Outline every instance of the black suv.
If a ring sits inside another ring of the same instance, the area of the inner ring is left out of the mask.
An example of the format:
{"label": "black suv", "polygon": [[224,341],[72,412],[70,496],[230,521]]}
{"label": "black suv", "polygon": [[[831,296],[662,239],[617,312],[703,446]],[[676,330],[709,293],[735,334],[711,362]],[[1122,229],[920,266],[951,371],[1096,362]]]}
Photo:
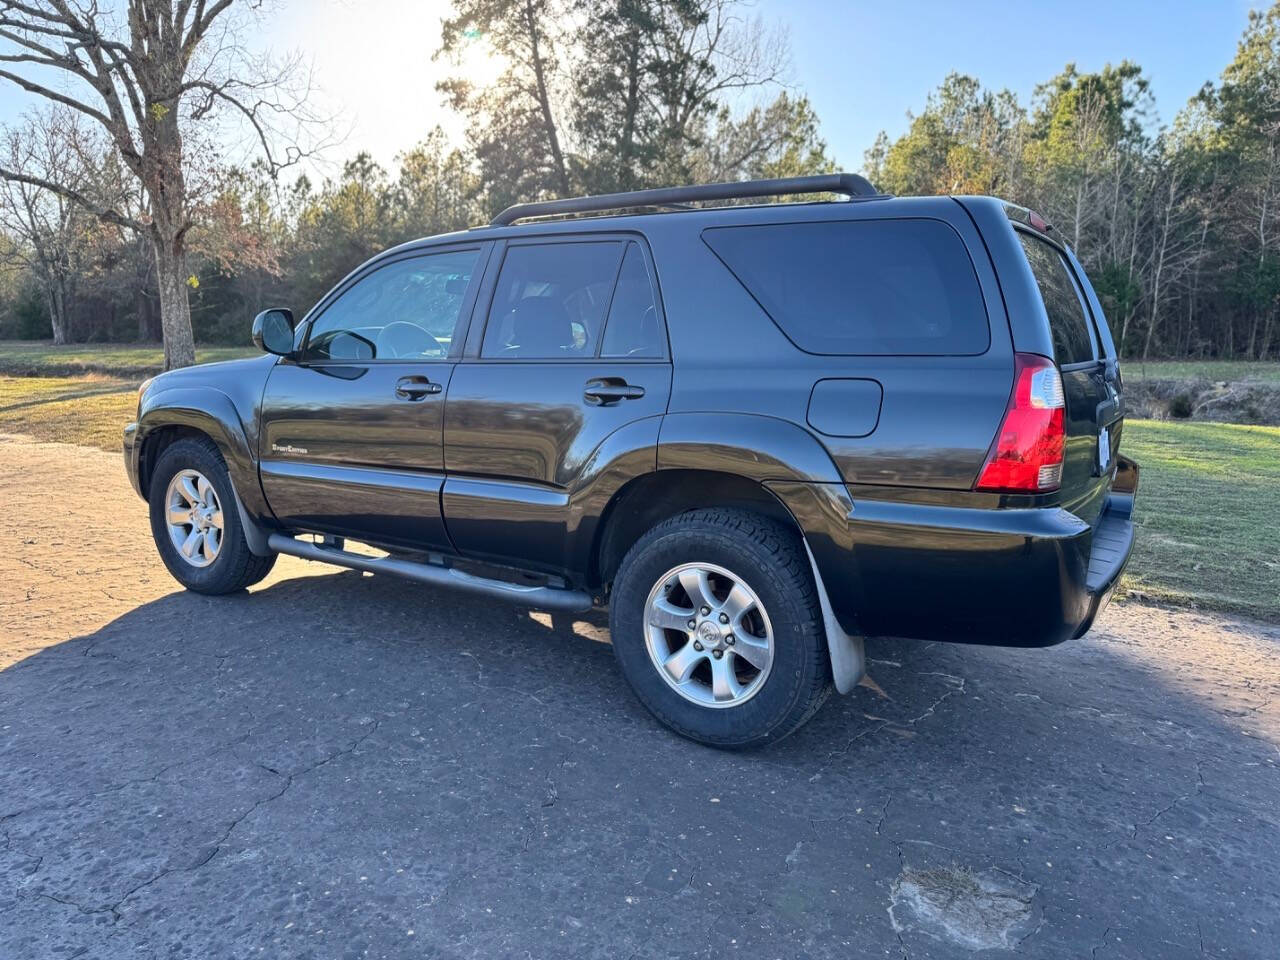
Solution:
{"label": "black suv", "polygon": [[[234,592],[263,579],[280,553],[502,597],[554,612],[609,604],[613,646],[623,673],[644,705],[679,734],[727,748],[778,739],[805,722],[834,687],[848,693],[864,673],[862,636],[887,635],[1015,646],[1046,646],[1084,634],[1107,601],[1132,548],[1137,466],[1117,454],[1124,411],[1115,348],[1096,294],[1072,253],[1036,214],[993,198],[885,197],[855,174],[642,191],[510,207],[486,227],[404,244],[360,266],[295,324],[287,309],[258,315],[252,334],[267,356],[168,372],[141,386],[137,421],[125,431],[125,461],[134,488],[149,501],[152,532],[168,570],[190,590]],[[746,205],[743,199],[828,192],[847,201]],[[348,550],[347,537],[378,549]]]}

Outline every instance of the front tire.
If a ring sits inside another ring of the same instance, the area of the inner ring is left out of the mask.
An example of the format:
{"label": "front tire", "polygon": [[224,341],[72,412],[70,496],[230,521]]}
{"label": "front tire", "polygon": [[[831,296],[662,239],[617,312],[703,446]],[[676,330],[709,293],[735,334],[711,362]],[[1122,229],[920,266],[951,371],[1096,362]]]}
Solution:
{"label": "front tire", "polygon": [[826,700],[831,688],[830,665],[817,593],[801,542],[793,530],[746,511],[709,509],[682,514],[657,525],[630,548],[615,578],[610,613],[612,643],[623,674],[637,696],[655,717],[681,735],[705,744],[725,748],[748,748],[781,739],[806,722]]}
{"label": "front tire", "polygon": [[172,576],[186,588],[198,593],[215,595],[239,591],[262,580],[271,571],[277,555],[262,557],[252,553],[245,538],[228,472],[217,445],[205,437],[185,437],[165,448],[152,472],[149,500],[151,528],[160,556]]}

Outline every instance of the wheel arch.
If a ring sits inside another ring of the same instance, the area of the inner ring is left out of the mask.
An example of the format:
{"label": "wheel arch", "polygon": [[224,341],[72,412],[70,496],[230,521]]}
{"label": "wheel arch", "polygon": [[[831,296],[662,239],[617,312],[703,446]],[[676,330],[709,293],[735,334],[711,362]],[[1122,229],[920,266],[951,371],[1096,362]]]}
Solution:
{"label": "wheel arch", "polygon": [[600,514],[586,568],[586,580],[594,588],[605,588],[626,551],[644,530],[668,517],[702,507],[731,506],[752,509],[793,529],[807,542],[814,541],[818,572],[830,551],[851,549],[847,522],[849,499],[841,474],[825,447],[807,430],[789,421],[764,415],[702,412],[666,414],[658,431],[654,469],[634,476],[615,490]]}
{"label": "wheel arch", "polygon": [[[648,529],[669,517],[703,507],[734,507],[751,510],[775,520],[798,534],[808,556],[821,602],[836,689],[847,694],[861,678],[865,663],[862,641],[856,632],[854,617],[860,587],[847,576],[856,569],[848,520],[853,504],[837,467],[818,439],[799,425],[774,417],[747,414],[685,413],[665,415],[659,434],[655,471],[630,480],[610,499],[597,530],[588,579],[593,588],[605,593],[626,551]],[[825,581],[840,574],[837,603],[832,603]]]}
{"label": "wheel arch", "polygon": [[266,548],[257,542],[254,535],[271,516],[258,482],[256,453],[233,401],[224,393],[212,387],[189,387],[165,391],[145,397],[138,418],[137,442],[140,446],[138,465],[139,484],[145,496],[150,486],[153,469],[165,450],[184,437],[206,437],[214,442],[226,465],[247,537],[257,553]]}
{"label": "wheel arch", "polygon": [[795,518],[778,497],[760,482],[735,473],[705,469],[675,468],[657,470],[632,479],[616,492],[606,507],[597,530],[588,580],[594,588],[604,588],[609,584],[630,547],[649,529],[667,519],[701,508],[726,507],[749,510],[779,522],[803,537],[803,532]]}

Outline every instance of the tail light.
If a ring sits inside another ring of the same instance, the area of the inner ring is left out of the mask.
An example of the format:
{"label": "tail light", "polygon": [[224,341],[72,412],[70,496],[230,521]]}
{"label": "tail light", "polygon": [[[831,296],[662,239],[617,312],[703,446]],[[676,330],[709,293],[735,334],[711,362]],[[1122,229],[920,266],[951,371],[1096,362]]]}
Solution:
{"label": "tail light", "polygon": [[1061,376],[1055,364],[1048,358],[1032,354],[1016,354],[1014,385],[1004,417],[976,485],[977,490],[990,491],[1036,493],[1056,490],[1061,482],[1064,451],[1064,391]]}

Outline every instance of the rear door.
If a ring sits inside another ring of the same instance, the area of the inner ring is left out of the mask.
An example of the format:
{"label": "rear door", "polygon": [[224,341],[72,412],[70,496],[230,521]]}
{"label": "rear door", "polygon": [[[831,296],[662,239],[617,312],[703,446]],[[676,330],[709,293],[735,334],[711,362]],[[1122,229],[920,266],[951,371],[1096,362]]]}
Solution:
{"label": "rear door", "polygon": [[268,378],[262,402],[260,445],[261,483],[276,518],[290,528],[338,534],[377,543],[429,550],[449,550],[439,503],[444,468],[442,436],[445,397],[483,268],[487,244],[472,244],[420,251],[372,265],[323,302],[309,322],[296,359],[278,362]]}
{"label": "rear door", "polygon": [[643,435],[646,420],[655,452],[658,426],[670,394],[671,368],[664,322],[648,251],[638,238],[612,234],[511,241],[493,256],[498,268],[490,293],[485,329],[472,331],[466,357],[458,364],[449,387],[444,425],[447,478],[443,494],[444,514],[451,538],[462,555],[553,573],[566,567],[566,552],[580,520],[571,499],[586,475],[600,468],[598,451],[620,431],[633,426]]}
{"label": "rear door", "polygon": [[1062,374],[1066,403],[1066,439],[1061,489],[1063,506],[1092,525],[1102,508],[1112,469],[1113,445],[1112,433],[1121,411],[1108,380],[1098,335],[1090,316],[1085,296],[1064,251],[1039,233],[1019,227],[1016,232],[1036,281],[1048,318],[1055,360]]}

